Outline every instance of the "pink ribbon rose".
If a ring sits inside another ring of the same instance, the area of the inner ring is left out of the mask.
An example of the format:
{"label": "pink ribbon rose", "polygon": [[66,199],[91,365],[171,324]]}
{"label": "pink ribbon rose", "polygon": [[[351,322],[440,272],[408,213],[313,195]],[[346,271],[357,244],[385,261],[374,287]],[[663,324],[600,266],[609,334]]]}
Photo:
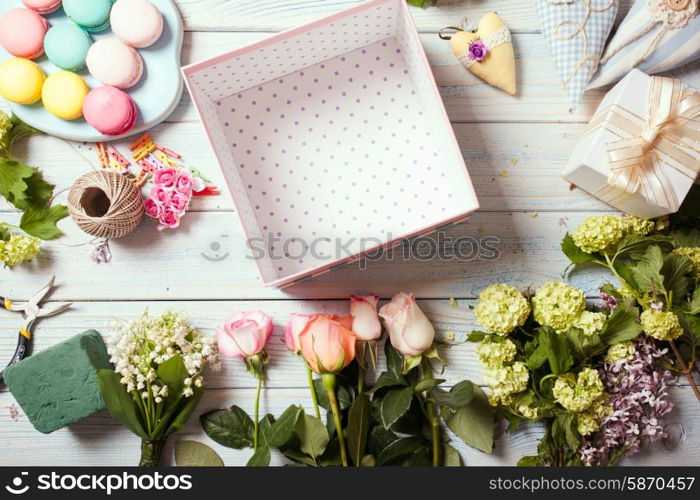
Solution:
{"label": "pink ribbon rose", "polygon": [[173,168],[165,168],[154,171],[156,172],[153,175],[153,181],[155,185],[164,187],[169,188],[174,186],[177,175],[177,171]]}
{"label": "pink ribbon rose", "polygon": [[175,183],[175,190],[181,193],[189,195],[192,191],[193,179],[189,171],[181,170],[178,174]]}
{"label": "pink ribbon rose", "polygon": [[145,200],[144,205],[145,214],[149,217],[154,218],[158,218],[161,214],[162,206],[155,202],[153,199],[149,198],[149,199]]}

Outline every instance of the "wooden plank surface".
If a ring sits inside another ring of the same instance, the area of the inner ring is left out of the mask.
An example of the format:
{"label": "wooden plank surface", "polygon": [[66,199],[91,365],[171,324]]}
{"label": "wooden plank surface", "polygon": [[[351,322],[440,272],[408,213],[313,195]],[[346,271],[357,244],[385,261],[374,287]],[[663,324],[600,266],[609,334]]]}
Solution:
{"label": "wooden plank surface", "polygon": [[[0,271],[2,294],[18,300],[28,297],[55,273],[58,286],[50,300],[73,300],[71,310],[37,325],[35,349],[39,351],[89,327],[108,333],[109,320],[134,316],[147,307],[155,313],[171,308],[188,312],[195,324],[208,334],[233,311],[260,307],[275,317],[275,335],[269,347],[272,363],[264,407],[277,415],[290,403],[309,404],[302,365],[281,343],[281,330],[290,312],[344,312],[350,293],[378,293],[384,300],[400,290],[415,292],[442,338],[460,340],[477,325],[469,308],[480,289],[494,282],[507,282],[523,288],[559,278],[566,264],[558,246],[562,236],[589,215],[611,211],[609,207],[579,190],[570,190],[559,175],[577,139],[604,94],[604,89],[587,93],[578,109],[570,113],[531,0],[440,0],[437,7],[411,10],[483,209],[468,221],[446,232],[447,238],[469,238],[477,250],[471,259],[455,260],[451,243],[444,242],[432,252],[444,258],[406,260],[398,253],[367,264],[346,267],[280,292],[260,285],[254,263],[246,257],[245,241],[223,181],[189,97],[185,94],[173,115],[151,132],[158,141],[182,153],[188,162],[206,172],[225,194],[196,200],[177,232],[161,233],[148,221],[126,238],[112,242],[113,262],[96,265],[87,259],[87,238],[69,219],[60,223],[67,236],[44,245],[45,254],[31,267]],[[202,60],[356,4],[361,0],[176,0],[186,24],[183,64]],[[26,465],[83,464],[120,465],[137,461],[138,441],[103,412],[47,437],[38,435],[4,387],[0,391],[0,464]],[[488,11],[498,11],[514,33],[519,92],[512,97],[485,84],[464,69],[452,56],[448,43],[437,38],[437,31],[468,16],[474,21]],[[684,380],[672,393],[677,406],[665,425],[680,442],[669,440],[624,463],[643,465],[700,465],[699,408]],[[57,185],[57,201],[63,201],[73,180],[93,167],[95,155],[90,146],[39,136],[18,144],[14,156],[41,168],[46,178]],[[254,383],[239,362],[225,360],[222,371],[209,374],[209,389],[198,412],[234,404],[251,409]],[[467,465],[508,465],[535,449],[541,430],[534,428],[500,438],[495,454],[489,457],[464,446],[459,447]],[[448,384],[466,378],[481,383],[481,373],[472,344],[457,344],[446,352]],[[591,268],[569,277],[593,298],[605,273]],[[229,466],[246,464],[250,450],[237,451],[215,446]],[[671,73],[700,88],[700,62]],[[178,439],[199,439],[211,445],[194,419]],[[4,332],[15,331],[19,317],[1,313],[0,326]],[[7,336],[0,343],[0,358],[7,359],[14,347],[14,338]],[[18,221],[13,209],[1,201],[1,220]],[[633,1],[622,0],[618,22]],[[451,296],[459,299],[456,308],[448,301]],[[171,445],[165,454],[172,461]],[[278,455],[273,463],[284,463]]]}

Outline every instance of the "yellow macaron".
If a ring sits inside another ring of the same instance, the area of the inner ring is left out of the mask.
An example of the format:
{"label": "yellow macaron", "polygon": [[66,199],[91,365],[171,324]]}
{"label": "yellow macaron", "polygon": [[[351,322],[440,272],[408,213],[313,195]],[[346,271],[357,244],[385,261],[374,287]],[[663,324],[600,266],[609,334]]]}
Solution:
{"label": "yellow macaron", "polygon": [[66,120],[72,120],[82,117],[82,112],[83,102],[90,90],[84,79],[77,74],[67,71],[63,71],[50,75],[45,81],[42,92],[42,100],[46,110],[57,117]]}
{"label": "yellow macaron", "polygon": [[20,104],[30,105],[35,103],[42,97],[42,87],[46,79],[44,72],[36,63],[27,59],[17,58],[13,58],[7,60],[0,64],[0,94],[9,101]]}

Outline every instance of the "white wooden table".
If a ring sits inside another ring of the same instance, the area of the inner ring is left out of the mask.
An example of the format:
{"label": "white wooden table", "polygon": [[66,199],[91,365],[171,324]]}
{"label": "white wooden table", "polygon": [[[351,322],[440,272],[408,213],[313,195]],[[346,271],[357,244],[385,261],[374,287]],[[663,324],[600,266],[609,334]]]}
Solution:
{"label": "white wooden table", "polygon": [[[262,408],[277,415],[293,401],[309,405],[303,367],[281,344],[282,329],[290,312],[345,312],[350,293],[378,293],[384,300],[399,291],[414,291],[440,332],[454,332],[458,337],[476,327],[469,306],[480,289],[496,281],[523,287],[559,278],[566,264],[558,246],[562,235],[588,215],[611,209],[579,190],[570,191],[558,174],[605,90],[587,92],[579,109],[571,113],[530,0],[445,0],[428,10],[412,9],[483,209],[469,221],[448,231],[451,236],[497,237],[500,257],[496,260],[404,262],[398,258],[370,263],[365,271],[351,266],[282,291],[261,287],[253,261],[246,259],[244,238],[228,195],[198,198],[178,231],[158,233],[151,222],[145,222],[129,237],[111,242],[113,260],[108,264],[95,265],[87,257],[88,247],[69,247],[89,239],[68,220],[61,224],[67,236],[44,245],[45,253],[33,266],[0,271],[1,293],[17,300],[28,297],[55,273],[59,287],[51,299],[74,301],[74,307],[59,316],[39,323],[35,332],[35,352],[86,329],[96,328],[106,334],[108,320],[138,315],[147,306],[154,314],[170,308],[187,311],[196,325],[209,333],[233,311],[260,307],[274,317],[276,328],[268,350],[272,361]],[[5,388],[0,391],[0,465],[112,465],[137,464],[140,441],[102,412],[46,437],[35,431]],[[201,60],[360,2],[351,0],[178,0],[187,30],[182,64]],[[519,94],[514,98],[483,83],[462,68],[436,33],[443,27],[457,23],[465,14],[475,21],[488,11],[497,11],[514,32]],[[700,465],[700,406],[682,380],[672,394],[677,407],[666,421],[680,441],[661,443],[625,464]],[[41,168],[47,179],[65,190],[96,161],[92,147],[39,135],[19,144],[14,156]],[[225,185],[187,94],[171,117],[151,132],[158,142],[174,149],[212,178],[225,191]],[[252,411],[254,383],[240,361],[225,361],[223,371],[210,375],[200,412],[235,404]],[[467,465],[513,465],[521,455],[535,452],[539,431],[525,430],[500,438],[493,456],[458,445]],[[453,381],[468,378],[481,383],[480,369],[472,345],[460,345],[447,352],[447,378]],[[171,439],[197,439],[215,447],[227,465],[245,464],[251,450],[235,451],[218,446],[203,434],[195,417],[185,431]],[[10,359],[18,318],[1,314],[0,325],[5,335],[0,342],[0,359]],[[595,297],[602,273],[590,272],[573,275],[572,282]],[[700,64],[675,70],[674,75],[700,87]],[[6,204],[0,206],[2,220],[18,220]],[[620,20],[633,1],[622,0]],[[165,460],[172,461],[172,442],[166,451]],[[456,297],[458,308],[449,302]]]}

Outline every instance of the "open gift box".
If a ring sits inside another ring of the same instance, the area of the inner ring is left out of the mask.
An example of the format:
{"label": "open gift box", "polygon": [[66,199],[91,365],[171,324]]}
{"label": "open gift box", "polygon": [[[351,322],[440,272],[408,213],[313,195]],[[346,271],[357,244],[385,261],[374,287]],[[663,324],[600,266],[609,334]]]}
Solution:
{"label": "open gift box", "polygon": [[277,34],[259,42],[183,68],[184,77],[232,195],[248,241],[251,256],[256,260],[264,285],[282,287],[360,258],[364,255],[462,220],[479,206],[462,157],[405,0],[373,0],[302,27]]}

